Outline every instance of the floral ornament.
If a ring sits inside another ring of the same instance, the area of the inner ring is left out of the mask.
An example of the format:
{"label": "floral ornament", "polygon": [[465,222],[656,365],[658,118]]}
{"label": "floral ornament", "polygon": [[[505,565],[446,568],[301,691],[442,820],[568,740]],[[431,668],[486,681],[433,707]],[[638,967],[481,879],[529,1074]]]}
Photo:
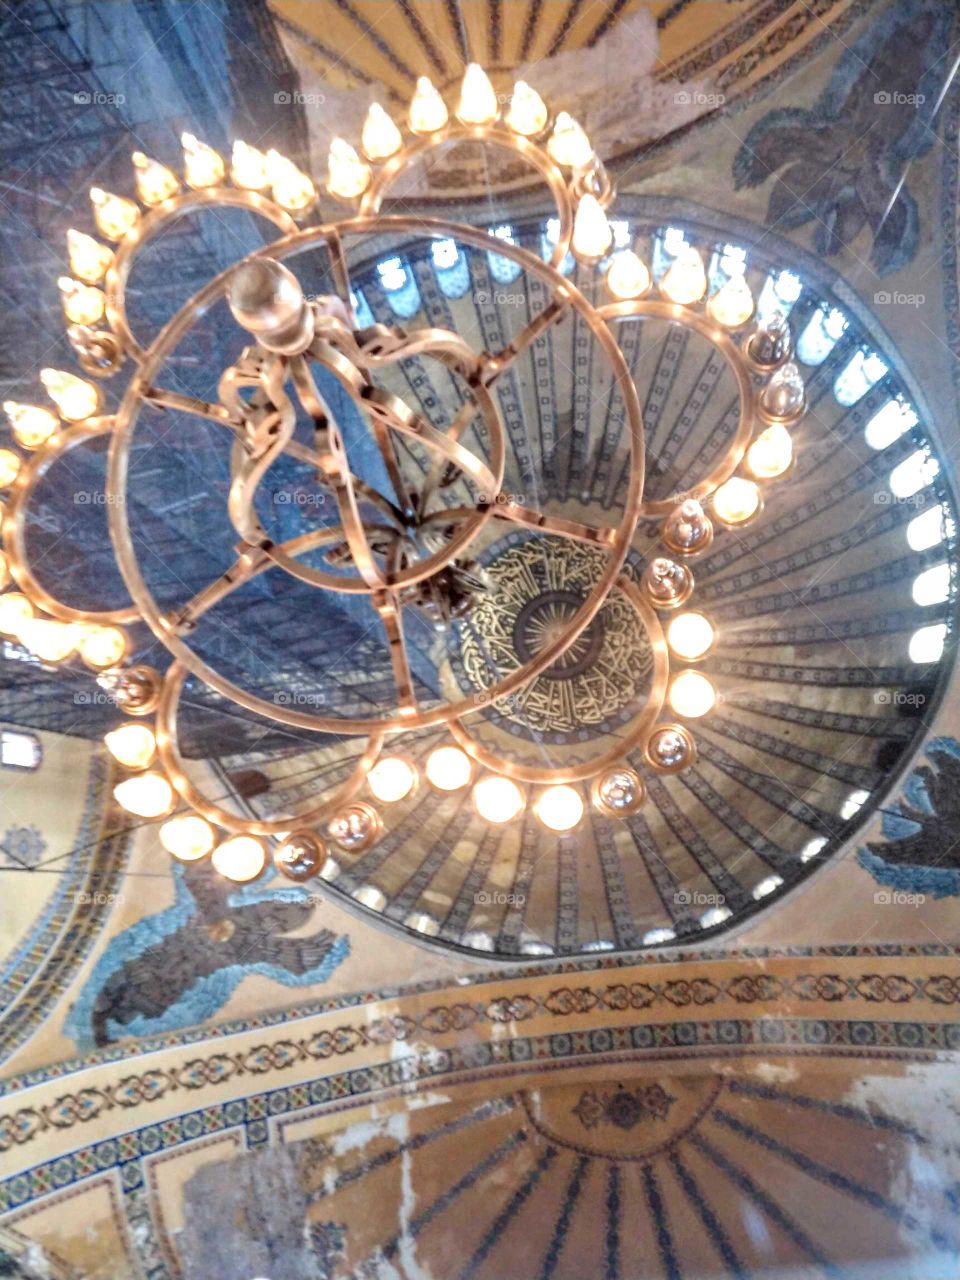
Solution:
{"label": "floral ornament", "polygon": [[897,272],[916,255],[919,236],[918,205],[903,179],[908,165],[931,147],[944,69],[939,53],[949,46],[956,11],[938,0],[904,0],[870,22],[864,34],[840,57],[828,86],[812,108],[780,108],[767,113],[751,129],[733,161],[735,187],[756,187],[778,174],[768,200],[767,222],[781,229],[794,229],[814,220],[813,243],[823,257],[836,254],[868,227],[872,238],[870,262],[881,276]]}
{"label": "floral ornament", "polygon": [[19,827],[10,827],[0,841],[0,851],[9,863],[25,867],[35,867],[40,861],[48,846],[40,830],[34,825]]}
{"label": "floral ornament", "polygon": [[921,765],[911,773],[904,785],[902,795],[884,812],[881,829],[884,841],[869,844],[858,852],[858,861],[878,882],[903,892],[927,894],[935,898],[960,895],[960,742],[950,736],[931,739],[926,748],[926,755],[932,766]]}
{"label": "floral ornament", "polygon": [[665,1120],[675,1099],[659,1083],[630,1090],[620,1086],[612,1092],[600,1094],[593,1090],[584,1091],[572,1112],[586,1129],[591,1129],[602,1123],[612,1124],[624,1131],[634,1128],[637,1124],[653,1120]]}

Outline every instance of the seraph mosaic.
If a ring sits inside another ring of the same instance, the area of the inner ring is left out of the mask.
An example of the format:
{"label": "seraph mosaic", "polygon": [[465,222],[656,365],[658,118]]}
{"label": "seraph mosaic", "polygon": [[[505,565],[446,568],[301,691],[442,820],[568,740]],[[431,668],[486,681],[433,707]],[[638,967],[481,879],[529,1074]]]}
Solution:
{"label": "seraph mosaic", "polygon": [[910,163],[925,154],[935,141],[938,110],[949,67],[944,57],[956,19],[956,6],[939,0],[900,0],[875,18],[871,17],[863,34],[841,55],[828,85],[812,108],[788,107],[771,110],[752,127],[733,161],[735,187],[757,187],[776,175],[768,200],[766,221],[781,230],[791,230],[813,222],[813,246],[822,256],[832,256],[852,244],[866,227],[870,233],[870,263],[880,275],[894,274],[914,258],[919,242],[919,208],[905,176]]}
{"label": "seraph mosaic", "polygon": [[202,864],[176,864],[173,869],[176,897],[173,907],[143,919],[111,941],[69,1014],[65,1030],[81,1048],[106,1045],[124,1036],[152,1034],[204,1023],[222,1008],[245,976],[256,973],[291,987],[305,987],[324,982],[350,953],[349,939],[324,928],[296,937],[288,936],[311,923],[318,899],[301,888],[264,884],[237,890]]}
{"label": "seraph mosaic", "polygon": [[858,861],[880,883],[898,891],[928,894],[935,898],[960,895],[960,741],[945,736],[931,739],[926,748],[928,763],[915,768],[904,783],[902,794],[883,814],[881,830],[884,840],[868,844],[858,852]]}

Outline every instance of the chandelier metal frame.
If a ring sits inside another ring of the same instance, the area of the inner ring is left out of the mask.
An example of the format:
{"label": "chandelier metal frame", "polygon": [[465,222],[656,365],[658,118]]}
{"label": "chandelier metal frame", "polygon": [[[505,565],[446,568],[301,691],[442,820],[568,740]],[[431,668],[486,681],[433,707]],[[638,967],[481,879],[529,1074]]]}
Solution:
{"label": "chandelier metal frame", "polygon": [[[65,420],[43,434],[51,412],[39,406],[7,405],[17,437],[34,452],[15,461],[3,523],[4,564],[18,591],[0,597],[0,629],[48,661],[70,661],[78,651],[137,725],[155,715],[154,730],[139,754],[108,745],[129,776],[116,787],[118,802],[144,818],[167,818],[160,839],[176,857],[212,856],[216,868],[231,879],[250,880],[267,865],[266,837],[280,837],[273,856],[280,871],[298,881],[325,870],[329,841],[348,853],[368,847],[383,827],[378,811],[359,796],[368,787],[383,804],[401,798],[373,785],[379,761],[397,771],[404,762],[383,752],[395,734],[442,726],[469,761],[465,785],[483,769],[515,787],[544,787],[534,811],[558,835],[576,828],[547,821],[552,791],[570,808],[570,784],[587,783],[592,803],[607,816],[626,818],[644,802],[644,782],[626,758],[636,749],[656,772],[674,773],[697,758],[689,721],[709,710],[715,691],[694,665],[708,651],[683,653],[663,624],[689,600],[695,584],[689,561],[709,545],[717,522],[734,527],[755,516],[763,504],[757,484],[736,474],[758,433],[794,424],[806,406],[789,366],[790,333],[782,321],[755,328],[736,281],[725,311],[718,293],[700,310],[702,260],[685,259],[683,279],[664,278],[654,299],[649,271],[631,250],[611,256],[612,234],[604,212],[614,195],[611,179],[574,120],[549,117],[537,94],[522,85],[535,129],[499,125],[497,104],[483,124],[467,97],[472,68],[458,110],[470,119],[403,138],[387,134],[364,145],[369,160],[396,140],[393,154],[369,164],[339,139],[332,150],[328,190],[353,205],[354,216],[302,226],[317,206],[314,184],[282,157],[264,157],[261,189],[224,186],[225,165],[214,151],[185,134],[187,190],[166,166],[134,156],[144,212],[127,198],[94,193],[97,226],[115,231],[113,253],[79,235],[96,265],[84,274],[81,251],[64,295],[70,338],[85,374],[101,379],[135,365],[117,412],[107,414],[100,386],[53,370],[43,377]],[[590,544],[608,557],[598,578],[560,634],[486,690],[484,706],[524,688],[566,653],[616,589],[628,599],[649,642],[653,664],[649,691],[616,744],[585,761],[536,766],[508,759],[478,741],[466,722],[483,710],[470,695],[423,709],[417,703],[403,632],[403,610],[426,589],[443,605],[446,578],[492,521]],[[440,329],[355,328],[348,249],[352,239],[380,235],[450,238],[475,250],[491,250],[489,231],[448,219],[381,212],[396,179],[437,149],[469,141],[508,150],[532,166],[553,196],[559,229],[549,262],[506,240],[495,240],[496,252],[546,284],[551,300],[502,350],[477,352],[457,333]],[[257,696],[221,675],[190,646],[189,637],[206,611],[270,568],[283,571],[316,588],[369,596],[384,627],[396,689],[397,708],[367,719],[315,715]],[[607,528],[533,510],[503,491],[506,437],[495,393],[497,381],[552,324],[576,312],[604,353],[624,405],[630,468],[620,522]],[[239,539],[236,560],[220,577],[173,611],[161,609],[141,573],[127,517],[128,456],[139,416],[145,406],[200,416],[233,436],[228,514]],[[177,709],[188,674],[248,711],[301,730],[367,737],[347,779],[303,813],[266,820],[242,816],[203,795],[178,752]],[[717,348],[732,373],[739,398],[738,423],[720,459],[682,491],[658,500],[644,499],[644,431],[637,390],[614,333],[620,324],[645,318],[685,327]],[[28,564],[26,537],[31,497],[47,472],[67,452],[98,436],[110,438],[106,493],[111,545],[132,604],[109,610],[81,610],[53,598]],[[127,317],[126,288],[138,254],[172,219],[217,206],[244,209],[273,223],[280,237],[219,274],[193,296],[150,343],[140,344]],[[162,386],[162,366],[201,315],[223,298],[257,339],[221,377],[217,402],[199,400]],[[336,498],[340,522],[275,545],[255,514],[256,489],[283,453],[311,466]],[[441,430],[375,382],[374,373],[413,354],[439,360],[464,384],[466,402],[450,427]],[[366,419],[395,492],[384,495],[352,474],[338,423],[317,389],[312,364],[332,374]],[[323,246],[336,294],[308,303],[284,263]],[[125,625],[144,622],[174,658],[165,674],[127,663]],[[662,519],[662,550],[638,583],[623,570],[639,520]],[[584,265],[604,264],[613,301],[597,307],[559,270],[570,251]],[[435,458],[419,493],[408,493],[393,443],[394,434],[414,438]],[[258,269],[274,280],[276,292],[251,319],[242,317],[234,298]],[[430,509],[444,474],[466,477],[479,492],[474,504]],[[356,573],[349,577],[301,563],[305,553],[343,542]],[[482,459],[462,442],[477,417],[485,426],[490,459]],[[292,318],[280,342],[266,332],[285,289]],[[685,663],[687,680],[686,698],[672,698],[671,653]],[[313,447],[294,440],[298,404],[314,425]],[[436,548],[420,556],[402,549],[412,529]],[[260,154],[237,143],[233,177],[253,158]],[[682,722],[662,720],[667,705]]]}

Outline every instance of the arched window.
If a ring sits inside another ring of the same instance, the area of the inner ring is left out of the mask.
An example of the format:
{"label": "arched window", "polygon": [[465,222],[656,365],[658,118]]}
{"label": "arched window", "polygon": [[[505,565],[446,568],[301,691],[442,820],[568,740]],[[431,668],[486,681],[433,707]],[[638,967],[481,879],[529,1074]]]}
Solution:
{"label": "arched window", "polygon": [[746,268],[746,251],[741,247],[729,244],[725,244],[717,249],[712,255],[708,270],[709,286],[709,293],[717,292],[731,277],[744,275]]}
{"label": "arched window", "polygon": [[667,227],[654,238],[652,261],[652,273],[655,280],[659,281],[669,268],[678,254],[682,252],[688,243],[685,234],[681,228],[673,227]]}
{"label": "arched window", "polygon": [[942,656],[947,630],[947,626],[944,622],[917,629],[911,636],[908,653],[911,661],[918,664],[938,662]]}
{"label": "arched window", "polygon": [[[491,273],[496,283],[509,284],[521,274],[522,268],[521,264],[500,254],[488,252],[488,259]],[[512,226],[508,224],[503,224],[491,229],[490,234],[499,240],[512,244],[516,243]]]}
{"label": "arched window", "polygon": [[923,551],[937,545],[943,540],[946,533],[946,523],[947,515],[941,503],[936,503],[910,521],[905,532],[909,547],[915,551]]}
{"label": "arched window", "polygon": [[834,383],[834,394],[839,403],[845,406],[849,406],[857,402],[887,371],[887,365],[876,353],[862,349],[857,351],[837,377]]}
{"label": "arched window", "polygon": [[0,733],[0,765],[5,768],[33,771],[39,768],[43,757],[42,745],[35,734],[14,730],[2,729]]}
{"label": "arched window", "polygon": [[848,820],[855,816],[860,810],[865,802],[869,799],[869,792],[866,790],[858,789],[849,793],[842,805],[840,811],[840,816],[842,820]]}
{"label": "arched window", "polygon": [[788,270],[782,270],[768,275],[762,288],[757,303],[757,319],[761,324],[775,312],[788,316],[802,291],[802,282],[799,276]]}
{"label": "arched window", "polygon": [[444,295],[451,298],[461,298],[468,290],[470,283],[470,273],[466,255],[451,237],[433,241],[431,250],[433,264],[439,287]]}
{"label": "arched window", "polygon": [[383,259],[377,266],[378,275],[391,307],[398,316],[408,319],[421,309],[421,301],[419,292],[412,272],[400,256]]}
{"label": "arched window", "polygon": [[868,421],[864,430],[866,442],[872,449],[881,450],[886,448],[907,430],[916,425],[918,419],[915,409],[900,397],[887,401]]}
{"label": "arched window", "polygon": [[804,363],[811,366],[819,365],[826,359],[847,327],[847,322],[842,312],[837,309],[824,306],[816,311],[800,335],[796,345],[796,356]]}
{"label": "arched window", "polygon": [[914,602],[921,606],[929,606],[945,602],[949,596],[951,576],[949,563],[944,562],[922,571],[914,580],[912,591]]}
{"label": "arched window", "polygon": [[932,482],[939,473],[939,462],[923,450],[917,450],[892,470],[888,479],[889,487],[895,496],[902,499],[910,497]]}

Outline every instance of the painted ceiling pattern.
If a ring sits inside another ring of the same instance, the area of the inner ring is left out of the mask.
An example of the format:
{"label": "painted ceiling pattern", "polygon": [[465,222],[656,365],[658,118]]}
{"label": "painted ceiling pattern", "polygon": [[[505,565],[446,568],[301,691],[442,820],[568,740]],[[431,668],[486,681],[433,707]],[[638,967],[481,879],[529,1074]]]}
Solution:
{"label": "painted ceiling pattern", "polygon": [[[89,817],[45,928],[16,959],[21,995],[3,1012],[2,1051],[27,1064],[0,1084],[0,1273],[26,1280],[476,1276],[476,1280],[791,1275],[880,1280],[955,1280],[960,1225],[956,1088],[958,968],[950,917],[930,915],[930,898],[956,893],[956,720],[944,691],[954,640],[954,523],[942,442],[956,414],[931,415],[927,393],[943,394],[921,348],[960,343],[951,237],[929,280],[944,280],[944,311],[883,311],[884,333],[846,282],[872,255],[898,273],[956,218],[956,93],[913,132],[871,100],[862,105],[868,141],[847,153],[835,106],[871,83],[839,41],[901,86],[940,58],[944,5],[759,1],[404,0],[385,24],[379,0],[305,4],[205,3],[183,24],[166,0],[138,0],[108,25],[91,5],[32,0],[1,13],[4,306],[0,311],[0,372],[14,380],[28,363],[68,363],[52,298],[65,226],[82,224],[89,183],[125,189],[131,133],[149,154],[176,155],[178,130],[191,125],[221,149],[237,134],[305,159],[321,112],[294,97],[316,75],[333,89],[404,102],[418,73],[451,85],[467,59],[595,75],[615,31],[656,31],[627,87],[664,128],[685,122],[674,94],[700,92],[723,158],[665,176],[664,192],[705,173],[717,179],[707,203],[725,203],[745,109],[766,162],[729,201],[740,217],[649,194],[620,202],[620,229],[660,272],[682,235],[723,273],[741,250],[762,305],[788,309],[812,406],[794,475],[770,497],[764,522],[719,538],[696,572],[723,641],[707,662],[725,700],[702,731],[696,770],[656,784],[638,820],[551,841],[530,821],[510,836],[480,826],[459,802],[423,796],[389,813],[386,839],[361,856],[338,855],[324,885],[281,887],[276,877],[229,895],[196,870],[156,873],[159,847],[113,812],[98,826],[107,775],[94,769]],[[616,404],[582,334],[571,324],[551,332],[502,390],[516,491],[549,494],[558,511],[615,520],[622,453]],[[358,301],[371,320],[462,323],[492,348],[539,305],[536,287],[497,255],[393,242],[357,257]],[[187,595],[217,570],[225,470],[204,427],[145,422],[135,512],[159,590]],[[264,581],[203,643],[236,678],[261,678],[252,654],[281,640],[289,657],[272,692],[296,700],[322,694],[345,713],[387,697],[389,676],[361,616],[344,609],[318,650],[311,602],[284,613]],[[226,799],[264,813],[301,805],[349,766],[344,746],[277,733],[190,689],[183,723],[187,752]],[[649,430],[649,486],[663,494],[732,430],[725,376],[691,340],[630,325],[618,334],[639,382]],[[703,954],[699,941],[770,903],[823,863],[842,872],[844,852],[860,859],[839,946]],[[99,531],[80,532],[75,495],[100,493],[103,461],[91,447],[51,482],[32,538],[58,590],[116,592]],[[622,686],[597,692],[555,671],[530,707],[485,707],[482,731],[519,754],[546,732],[572,752],[582,732],[617,739]],[[138,322],[155,329],[207,275],[263,241],[247,218],[228,223],[185,222],[156,261],[137,284]],[[3,722],[97,739],[116,717],[89,681],[69,682],[15,654],[3,663]],[[567,607],[567,566],[550,563],[483,625],[519,627],[532,645]],[[440,642],[423,629],[419,687],[486,685],[479,641],[462,630]],[[277,478],[270,517],[292,533],[323,517],[311,478],[294,468]],[[200,393],[231,354],[210,315],[176,371],[181,390]],[[395,388],[431,416],[455,413],[458,392],[426,361],[402,367]],[[487,203],[483,219],[546,255],[552,228],[537,204]],[[644,639],[625,636],[614,609],[588,641],[643,688]],[[782,186],[818,183],[814,218],[783,222]],[[922,945],[850,947],[851,929],[899,929]],[[527,538],[486,548],[488,565],[525,563]],[[33,822],[27,814],[1,840],[22,859]],[[476,971],[476,958],[524,960],[527,970]],[[801,139],[772,108],[805,110]],[[896,218],[876,223],[877,202],[897,191]],[[635,967],[636,947],[681,943]],[[403,946],[402,939],[444,944],[443,957]],[[392,940],[331,903],[393,928]],[[640,528],[633,553],[641,568],[651,530]],[[573,408],[562,421],[542,406],[566,398]],[[912,163],[903,187],[890,187],[892,169]],[[134,837],[137,878],[121,878]],[[891,784],[935,725],[902,784]]]}
{"label": "painted ceiling pattern", "polygon": [[80,1280],[247,1275],[405,1277],[432,1275],[528,1280],[549,1276],[676,1277],[803,1273],[845,1279],[866,1259],[877,1277],[951,1280],[958,1247],[957,1109],[950,1056],[960,1045],[956,990],[941,975],[956,963],[956,950],[932,946],[815,952],[790,959],[743,954],[605,971],[529,974],[292,1018],[271,1027],[237,1028],[202,1045],[152,1048],[133,1062],[100,1060],[10,1081],[0,1105],[0,1204],[5,1227],[43,1259],[68,1259]]}

